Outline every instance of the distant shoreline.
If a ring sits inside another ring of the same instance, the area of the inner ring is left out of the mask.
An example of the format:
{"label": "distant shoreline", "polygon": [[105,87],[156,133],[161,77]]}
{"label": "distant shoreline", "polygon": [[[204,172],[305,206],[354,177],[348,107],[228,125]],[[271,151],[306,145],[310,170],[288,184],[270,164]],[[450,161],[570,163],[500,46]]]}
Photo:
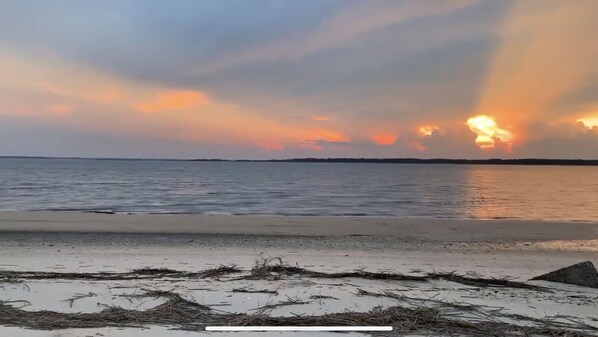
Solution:
{"label": "distant shoreline", "polygon": [[75,157],[56,157],[34,156],[0,156],[0,159],[51,159],[74,160],[104,160],[127,161],[162,161],[205,162],[243,162],[266,163],[364,163],[387,164],[443,164],[466,165],[507,165],[530,166],[598,166],[598,159],[587,160],[585,159],[547,159],[533,158],[511,159],[457,159],[435,158],[431,159],[411,158],[301,158],[279,159],[181,159],[155,158],[97,158]]}

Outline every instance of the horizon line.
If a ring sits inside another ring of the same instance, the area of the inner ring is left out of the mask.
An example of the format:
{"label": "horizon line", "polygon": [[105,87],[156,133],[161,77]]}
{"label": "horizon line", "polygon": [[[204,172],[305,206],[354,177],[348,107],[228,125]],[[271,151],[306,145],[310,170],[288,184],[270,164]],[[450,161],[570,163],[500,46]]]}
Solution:
{"label": "horizon line", "polygon": [[598,159],[573,159],[525,158],[510,158],[506,159],[500,158],[470,159],[460,158],[425,158],[403,157],[386,157],[378,158],[372,157],[368,158],[364,157],[333,157],[323,158],[309,157],[274,159],[233,159],[211,158],[188,158],[184,159],[170,158],[143,158],[121,157],[91,157],[69,156],[26,156],[0,155],[0,159],[47,159],[70,160],[104,160],[127,161],[186,161],[209,162],[271,162],[290,163],[294,162],[311,163],[376,163],[399,164],[462,164],[485,165],[551,165],[574,166],[598,166]]}

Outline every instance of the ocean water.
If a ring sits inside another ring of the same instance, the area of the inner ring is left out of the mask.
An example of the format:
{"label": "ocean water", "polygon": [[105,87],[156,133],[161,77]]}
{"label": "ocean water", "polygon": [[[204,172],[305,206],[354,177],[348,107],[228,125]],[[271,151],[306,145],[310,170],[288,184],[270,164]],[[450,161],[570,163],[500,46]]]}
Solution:
{"label": "ocean water", "polygon": [[0,158],[0,210],[42,210],[105,211],[143,213],[251,214],[302,215],[342,215],[451,218],[575,220],[598,221],[598,167],[437,165],[415,164],[207,162],[49,159],[18,159]]}

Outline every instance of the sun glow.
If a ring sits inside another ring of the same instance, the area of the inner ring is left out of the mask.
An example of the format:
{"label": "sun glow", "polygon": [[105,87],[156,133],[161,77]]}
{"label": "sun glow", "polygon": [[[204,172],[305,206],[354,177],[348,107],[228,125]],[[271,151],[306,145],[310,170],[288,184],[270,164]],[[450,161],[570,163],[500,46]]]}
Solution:
{"label": "sun glow", "polygon": [[484,115],[477,115],[479,116],[472,117],[467,120],[467,125],[469,126],[470,130],[476,133],[477,137],[475,141],[478,146],[483,149],[489,149],[494,148],[497,140],[498,140],[504,143],[511,143],[514,137],[512,133],[508,130],[500,128],[492,117]]}
{"label": "sun glow", "polygon": [[598,116],[595,116],[591,117],[586,117],[578,119],[577,122],[579,122],[583,123],[584,126],[590,129],[595,128],[593,127],[598,127]]}
{"label": "sun glow", "polygon": [[436,126],[423,126],[418,129],[419,133],[423,136],[431,136],[434,132],[439,130],[440,129]]}

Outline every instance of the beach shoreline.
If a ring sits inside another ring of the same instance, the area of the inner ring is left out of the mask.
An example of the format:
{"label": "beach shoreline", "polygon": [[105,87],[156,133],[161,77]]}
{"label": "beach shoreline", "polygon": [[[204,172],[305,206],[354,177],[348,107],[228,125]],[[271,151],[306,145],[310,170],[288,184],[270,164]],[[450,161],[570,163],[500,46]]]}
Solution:
{"label": "beach shoreline", "polygon": [[309,236],[391,236],[430,241],[508,241],[587,240],[598,239],[598,222],[574,222],[523,220],[428,219],[418,218],[339,216],[247,216],[225,215],[200,215],[108,214],[77,212],[16,211],[1,211],[0,216],[0,232],[57,232],[187,234],[250,235]]}

